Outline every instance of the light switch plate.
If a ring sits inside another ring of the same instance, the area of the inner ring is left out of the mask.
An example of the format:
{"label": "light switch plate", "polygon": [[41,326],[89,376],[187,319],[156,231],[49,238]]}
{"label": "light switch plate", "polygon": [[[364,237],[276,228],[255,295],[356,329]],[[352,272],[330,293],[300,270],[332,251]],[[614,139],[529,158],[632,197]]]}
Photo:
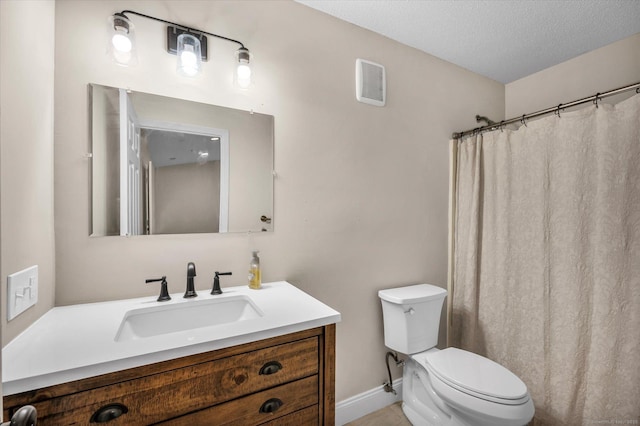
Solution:
{"label": "light switch plate", "polygon": [[30,307],[36,304],[38,299],[38,266],[36,265],[7,276],[7,302],[8,306],[7,313],[7,320],[10,321]]}

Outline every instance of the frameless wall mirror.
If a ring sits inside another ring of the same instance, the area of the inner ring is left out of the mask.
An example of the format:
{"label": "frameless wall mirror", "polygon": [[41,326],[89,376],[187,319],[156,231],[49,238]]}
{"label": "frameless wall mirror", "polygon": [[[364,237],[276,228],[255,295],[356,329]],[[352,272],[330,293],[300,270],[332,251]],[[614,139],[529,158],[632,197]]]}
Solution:
{"label": "frameless wall mirror", "polygon": [[271,231],[273,206],[273,116],[105,86],[89,84],[92,150],[91,160],[92,200],[91,215],[91,236],[174,234]]}

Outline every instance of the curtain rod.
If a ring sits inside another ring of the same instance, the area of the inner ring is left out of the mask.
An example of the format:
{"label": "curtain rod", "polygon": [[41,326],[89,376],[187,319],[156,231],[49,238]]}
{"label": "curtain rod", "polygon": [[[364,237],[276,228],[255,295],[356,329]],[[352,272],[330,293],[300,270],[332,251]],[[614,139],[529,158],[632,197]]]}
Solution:
{"label": "curtain rod", "polygon": [[452,139],[458,139],[463,137],[469,135],[486,131],[490,131],[499,129],[506,125],[518,122],[525,124],[527,119],[533,118],[552,113],[558,114],[564,109],[589,102],[593,102],[597,105],[598,101],[604,98],[632,90],[636,89],[636,93],[640,93],[640,82],[608,91],[577,100],[564,104],[559,104],[558,106],[552,107],[529,114],[525,114],[520,117],[515,117],[508,120],[504,120],[496,123],[457,133],[452,134]]}

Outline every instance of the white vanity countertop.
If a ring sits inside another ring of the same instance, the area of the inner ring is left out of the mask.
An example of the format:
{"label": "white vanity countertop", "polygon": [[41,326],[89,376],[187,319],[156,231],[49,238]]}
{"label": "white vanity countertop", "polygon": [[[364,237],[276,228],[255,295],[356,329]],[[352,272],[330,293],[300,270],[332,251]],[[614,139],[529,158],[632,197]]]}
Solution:
{"label": "white vanity countertop", "polygon": [[[213,296],[201,289],[196,299],[184,299],[182,294],[172,294],[172,300],[167,302],[156,302],[157,296],[115,301],[56,307],[49,311],[2,349],[2,388],[4,396],[121,370],[233,346],[335,323],[341,320],[340,313],[286,282],[264,283],[261,290],[251,290],[247,286],[223,287],[223,294]],[[263,313],[262,317],[228,324],[199,328],[133,340],[117,342],[115,338],[123,318],[128,310],[159,305],[189,303],[194,300],[217,299],[239,295],[248,296]]]}

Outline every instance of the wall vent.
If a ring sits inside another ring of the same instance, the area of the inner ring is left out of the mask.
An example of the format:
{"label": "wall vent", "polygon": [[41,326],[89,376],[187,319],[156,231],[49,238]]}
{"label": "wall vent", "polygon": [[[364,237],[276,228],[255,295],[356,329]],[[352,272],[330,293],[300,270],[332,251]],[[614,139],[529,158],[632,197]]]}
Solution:
{"label": "wall vent", "polygon": [[385,67],[376,63],[362,59],[356,59],[356,99],[360,102],[377,106],[384,106],[386,99],[386,80]]}

